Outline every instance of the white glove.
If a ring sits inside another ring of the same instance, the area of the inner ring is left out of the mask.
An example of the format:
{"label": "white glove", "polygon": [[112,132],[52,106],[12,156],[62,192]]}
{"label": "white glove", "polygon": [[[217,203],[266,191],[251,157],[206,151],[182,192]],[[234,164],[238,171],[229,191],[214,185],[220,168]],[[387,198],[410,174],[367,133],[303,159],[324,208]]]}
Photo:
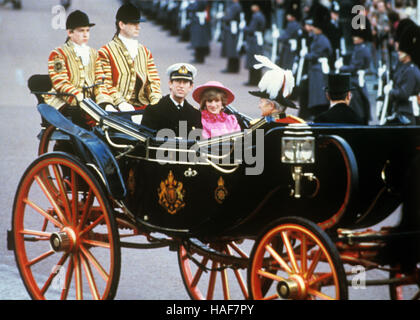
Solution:
{"label": "white glove", "polygon": [[340,58],[336,60],[334,65],[335,69],[339,69],[338,70],[343,66],[343,60],[344,59]]}
{"label": "white glove", "polygon": [[135,109],[132,105],[126,102],[123,102],[119,104],[118,107],[120,111],[134,111]]}
{"label": "white glove", "polygon": [[139,114],[141,115],[135,115],[131,116],[131,120],[135,123],[137,124],[141,124],[142,119],[143,115]]}
{"label": "white glove", "polygon": [[306,46],[303,46],[301,50],[300,51],[300,55],[301,57],[305,56],[308,52],[308,50]]}
{"label": "white glove", "polygon": [[279,29],[275,26],[273,26],[272,31],[272,38],[274,39],[278,39],[280,37],[280,33]]}
{"label": "white glove", "polygon": [[242,30],[246,27],[246,21],[244,21],[242,20],[239,24],[239,29]]}
{"label": "white glove", "polygon": [[118,112],[118,110],[111,104],[107,104],[105,107],[105,111],[110,112]]}
{"label": "white glove", "polygon": [[384,94],[386,95],[390,94],[389,93],[392,89],[392,83],[389,83],[385,85],[383,91],[384,89]]}
{"label": "white glove", "polygon": [[224,17],[224,12],[218,12],[216,15],[216,19],[220,19]]}

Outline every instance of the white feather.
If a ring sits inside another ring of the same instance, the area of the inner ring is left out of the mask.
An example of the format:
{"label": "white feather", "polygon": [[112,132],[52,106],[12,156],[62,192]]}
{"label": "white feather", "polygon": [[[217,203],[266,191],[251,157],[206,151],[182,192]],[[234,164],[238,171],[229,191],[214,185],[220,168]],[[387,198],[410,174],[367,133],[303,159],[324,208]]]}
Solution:
{"label": "white feather", "polygon": [[284,89],[282,93],[283,96],[286,97],[290,95],[294,87],[294,78],[292,72],[289,70],[284,70],[275,64],[268,58],[264,56],[260,55],[254,55],[255,59],[260,63],[254,64],[254,69],[259,69],[265,67],[271,70],[266,71],[262,77],[258,85],[261,92],[265,92],[269,95],[270,99],[275,99],[284,85]]}

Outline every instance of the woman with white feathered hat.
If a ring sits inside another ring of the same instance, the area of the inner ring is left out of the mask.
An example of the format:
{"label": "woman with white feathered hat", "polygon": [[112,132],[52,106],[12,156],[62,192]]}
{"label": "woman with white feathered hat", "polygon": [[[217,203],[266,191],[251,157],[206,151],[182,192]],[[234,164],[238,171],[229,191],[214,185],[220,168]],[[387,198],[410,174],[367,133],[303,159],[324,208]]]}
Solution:
{"label": "woman with white feathered hat", "polygon": [[295,103],[287,98],[292,92],[295,82],[292,72],[289,70],[285,70],[272,63],[267,57],[259,55],[255,55],[255,59],[260,63],[254,65],[254,69],[268,68],[269,70],[265,72],[258,84],[259,91],[249,91],[250,94],[260,98],[259,107],[261,110],[261,116],[266,118],[268,122],[293,123],[300,123],[304,121],[299,118],[285,113],[287,108],[292,108],[297,109]]}

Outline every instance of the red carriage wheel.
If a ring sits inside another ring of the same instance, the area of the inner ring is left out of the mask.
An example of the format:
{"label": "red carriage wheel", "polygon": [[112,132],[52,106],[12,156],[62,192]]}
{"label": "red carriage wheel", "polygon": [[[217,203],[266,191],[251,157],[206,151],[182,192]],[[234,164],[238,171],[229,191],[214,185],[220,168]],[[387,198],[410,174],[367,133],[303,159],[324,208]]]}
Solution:
{"label": "red carriage wheel", "polygon": [[15,257],[22,279],[32,299],[110,299],[115,296],[119,280],[121,255],[118,232],[111,208],[100,184],[88,168],[71,155],[50,153],[40,157],[31,164],[22,177],[14,200],[12,227]]}
{"label": "red carriage wheel", "polygon": [[[246,283],[246,276],[244,271],[244,267],[232,266],[229,262],[220,260],[216,258],[214,259],[194,249],[188,250],[182,244],[178,250],[178,261],[184,284],[191,299],[198,300],[225,300],[234,299],[236,300],[249,298]],[[208,244],[209,247],[225,255],[243,259],[245,267],[247,262],[252,244],[246,240],[240,244],[234,241],[222,241]]]}
{"label": "red carriage wheel", "polygon": [[[251,299],[347,299],[348,295],[346,278],[343,266],[338,251],[326,233],[311,221],[297,217],[291,217],[278,220],[265,230],[255,243],[251,255],[251,263],[248,269],[248,285]],[[269,291],[265,291],[263,287],[265,279],[271,279],[275,283]],[[277,269],[277,273],[272,273],[273,269]],[[281,247],[277,244],[281,242]]]}

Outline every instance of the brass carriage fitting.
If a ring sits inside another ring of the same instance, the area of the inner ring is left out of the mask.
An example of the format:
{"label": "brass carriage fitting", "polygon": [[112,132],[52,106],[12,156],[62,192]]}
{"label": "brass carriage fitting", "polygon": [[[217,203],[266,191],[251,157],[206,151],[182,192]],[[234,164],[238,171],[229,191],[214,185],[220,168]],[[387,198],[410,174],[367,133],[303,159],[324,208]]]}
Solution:
{"label": "brass carriage fitting", "polygon": [[277,283],[277,292],[280,297],[284,299],[302,299],[306,294],[306,285],[304,281],[300,276],[296,275],[292,275],[289,279],[286,279]]}
{"label": "brass carriage fitting", "polygon": [[[296,198],[301,198],[301,184],[302,178],[306,178],[310,181],[316,181],[318,185],[318,180],[314,174],[312,173],[304,173],[302,167],[300,166],[293,166],[292,169],[292,177],[295,183],[294,187],[295,188],[291,190],[291,196],[293,196]],[[316,190],[310,197],[314,197],[315,196],[317,192],[318,187]]]}
{"label": "brass carriage fitting", "polygon": [[76,237],[73,231],[74,230],[68,229],[70,228],[66,228],[61,231],[62,232],[52,233],[52,234],[50,238],[50,242],[52,249],[56,252],[65,251],[63,252],[68,252],[72,250],[76,241]]}

